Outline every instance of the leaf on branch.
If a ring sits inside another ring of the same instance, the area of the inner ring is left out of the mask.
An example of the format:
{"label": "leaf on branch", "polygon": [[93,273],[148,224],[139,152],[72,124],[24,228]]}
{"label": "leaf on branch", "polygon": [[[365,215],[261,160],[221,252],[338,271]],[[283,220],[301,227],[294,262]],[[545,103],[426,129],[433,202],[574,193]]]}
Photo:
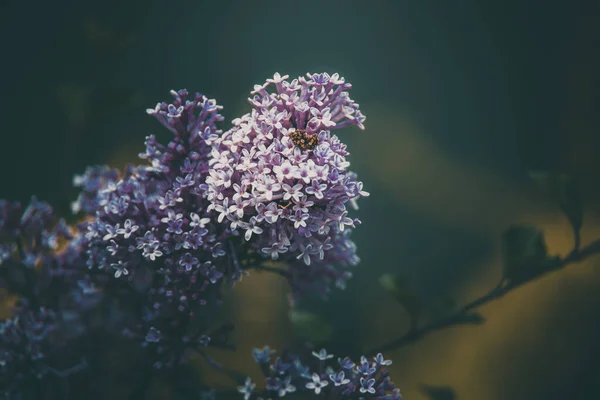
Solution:
{"label": "leaf on branch", "polygon": [[456,400],[456,396],[455,392],[452,388],[448,387],[441,387],[426,385],[421,385],[421,392],[425,394],[429,399],[434,400]]}
{"label": "leaf on branch", "polygon": [[548,194],[559,206],[568,218],[575,232],[579,233],[583,220],[583,208],[581,196],[577,186],[573,178],[568,175],[561,173],[542,171],[531,171],[529,176],[537,186]]}
{"label": "leaf on branch", "polygon": [[549,259],[543,232],[536,227],[525,225],[515,225],[507,229],[502,236],[502,260],[504,277],[511,281],[518,281],[543,268]]}
{"label": "leaf on branch", "polygon": [[423,310],[423,303],[420,297],[410,286],[407,279],[401,275],[393,274],[384,274],[380,276],[379,281],[380,285],[388,292],[393,295],[396,300],[405,308],[411,319],[412,328],[416,328],[419,319]]}
{"label": "leaf on branch", "polygon": [[300,337],[311,342],[320,343],[329,340],[333,333],[333,325],[322,316],[307,311],[296,309],[292,309],[289,314],[289,318],[292,323],[295,333]]}

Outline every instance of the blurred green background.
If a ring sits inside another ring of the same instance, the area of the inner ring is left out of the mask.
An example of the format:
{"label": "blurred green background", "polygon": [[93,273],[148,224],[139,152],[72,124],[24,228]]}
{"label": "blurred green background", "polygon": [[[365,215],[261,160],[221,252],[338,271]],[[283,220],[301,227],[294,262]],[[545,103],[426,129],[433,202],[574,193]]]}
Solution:
{"label": "blurred green background", "polygon": [[[143,110],[169,98],[168,90],[186,88],[219,100],[227,122],[250,109],[245,100],[253,86],[278,72],[294,77],[309,72],[338,72],[355,86],[351,93],[367,116],[366,131],[351,129],[339,132],[352,154],[350,160],[372,197],[363,200],[358,215],[364,223],[354,234],[362,261],[346,291],[335,291],[328,303],[310,304],[335,326],[328,346],[336,355],[355,354],[401,335],[409,324],[406,314],[376,283],[380,274],[404,273],[425,297],[448,291],[463,303],[483,294],[499,279],[499,236],[506,227],[520,221],[543,227],[551,253],[565,255],[572,245],[568,222],[558,209],[529,185],[525,174],[532,169],[556,169],[572,174],[580,183],[587,208],[583,232],[583,244],[600,236],[600,130],[599,105],[600,31],[598,2],[437,0],[399,1],[322,0],[318,1],[116,1],[88,2],[63,0],[39,2],[1,2],[0,27],[2,42],[2,127],[0,135],[0,198],[26,201],[32,193],[54,204],[66,216],[77,193],[71,186],[72,176],[90,164],[107,163],[120,167],[135,160],[146,135],[163,131]],[[409,400],[425,399],[419,385],[452,386],[461,400],[590,399],[600,393],[600,271],[597,258],[536,281],[481,310],[487,321],[483,326],[459,327],[435,333],[411,346],[390,352],[393,379]],[[285,286],[276,276],[255,273],[234,288],[226,310],[237,325],[238,354],[214,354],[236,369],[260,376],[249,349],[267,344],[280,347],[291,333]],[[221,388],[232,386],[226,379],[206,369],[208,383]]]}

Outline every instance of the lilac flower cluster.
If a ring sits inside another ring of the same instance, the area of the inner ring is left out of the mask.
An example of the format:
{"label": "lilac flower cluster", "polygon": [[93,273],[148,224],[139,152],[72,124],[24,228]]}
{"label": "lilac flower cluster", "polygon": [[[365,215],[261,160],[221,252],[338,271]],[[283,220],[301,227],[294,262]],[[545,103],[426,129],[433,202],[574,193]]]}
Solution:
{"label": "lilac flower cluster", "polygon": [[48,373],[47,354],[56,338],[57,318],[54,312],[43,307],[31,309],[24,303],[17,308],[13,317],[0,323],[0,388],[8,388],[9,393],[30,376],[40,378]]}
{"label": "lilac flower cluster", "polygon": [[[346,92],[352,86],[337,75],[316,74],[290,81],[276,73],[273,79],[255,87],[251,113],[233,121],[234,128],[224,133],[216,127],[224,118],[218,113],[223,108],[203,95],[190,96],[186,90],[172,91],[173,101],[146,110],[173,134],[169,143],[163,144],[153,135],[147,136],[145,151],[139,155],[147,163],[127,166],[122,173],[105,166],[91,166],[72,183],[82,190],[71,208],[85,220],[74,228],[54,216],[51,206],[34,198],[28,208],[0,200],[0,287],[20,297],[12,317],[0,324],[0,395],[32,377],[39,378],[50,372],[61,374],[54,363],[61,359],[69,372],[83,353],[64,349],[90,334],[122,334],[137,341],[150,352],[155,368],[172,367],[185,362],[193,349],[204,356],[203,346],[227,347],[231,324],[213,328],[213,312],[221,302],[222,284],[237,282],[248,269],[259,268],[267,260],[283,261],[294,298],[309,292],[325,296],[333,283],[342,289],[358,259],[354,243],[350,239],[351,230],[361,221],[349,217],[346,205],[367,194],[348,167],[346,147],[330,130],[355,125],[363,129],[364,117]],[[330,368],[306,375],[300,360],[288,354],[286,364],[280,359],[271,367],[270,387],[281,396],[304,379],[302,387],[318,391],[327,384],[321,381],[337,372]],[[370,376],[348,371],[338,394],[345,396],[351,386],[373,381],[365,390],[392,391],[386,371],[378,367]],[[269,85],[274,85],[275,93],[266,92]]]}
{"label": "lilac flower cluster", "polygon": [[[263,85],[256,85],[249,100],[253,108],[252,112],[232,121],[235,127],[210,141],[213,147],[210,174],[206,179],[210,209],[216,211],[218,222],[226,224],[233,230],[242,230],[244,237],[255,251],[286,262],[301,261],[305,266],[316,265],[308,275],[323,270],[340,284],[349,276],[344,267],[355,264],[358,260],[354,253],[355,247],[345,233],[361,221],[349,217],[346,204],[368,194],[348,167],[346,146],[330,130],[353,125],[363,129],[364,117],[346,91],[352,86],[338,75],[318,74],[309,75],[287,82],[287,77],[276,74]],[[315,148],[306,148],[309,138],[314,142]],[[271,84],[275,87],[273,94],[267,90]],[[342,268],[338,273],[332,266],[336,264]],[[308,138],[296,140],[299,135]]]}
{"label": "lilac flower cluster", "polygon": [[83,175],[76,175],[73,180],[73,186],[81,188],[81,191],[76,201],[72,203],[71,208],[74,213],[83,212],[87,214],[94,215],[99,206],[106,204],[106,199],[107,189],[115,186],[119,179],[119,172],[104,165],[88,167]]}
{"label": "lilac flower cluster", "polygon": [[75,282],[84,282],[82,273],[72,266],[82,262],[82,247],[65,222],[56,218],[50,205],[33,198],[28,206],[24,208],[18,203],[0,202],[0,287],[19,296],[12,317],[0,323],[0,394],[17,394],[29,378],[43,378],[48,372],[61,373],[57,366],[71,368],[80,362],[79,355],[71,351],[83,332],[81,315],[89,303]]}
{"label": "lilac flower cluster", "polygon": [[[84,254],[87,244],[84,235],[67,224],[64,219],[57,218],[51,206],[44,202],[38,200],[34,197],[26,208],[19,203],[11,203],[0,199],[0,281],[1,287],[30,301],[41,304],[50,303],[63,305],[72,303],[65,300],[57,301],[55,291],[50,290],[52,286],[64,289],[60,294],[71,296],[75,293],[81,294],[81,288],[87,285],[92,285],[84,268]],[[83,301],[75,301],[76,308],[83,308],[87,303]]]}
{"label": "lilac flower cluster", "polygon": [[[333,354],[328,354],[324,348],[317,352],[312,352],[313,359],[304,362],[296,355],[286,352],[272,362],[271,358],[275,351],[266,346],[262,349],[253,349],[253,358],[260,366],[266,378],[265,385],[267,396],[271,394],[282,397],[289,393],[304,391],[312,392],[315,396],[323,393],[328,398],[350,398],[354,397],[369,398],[375,398],[383,400],[402,400],[400,390],[396,388],[390,378],[386,367],[393,363],[389,360],[385,360],[382,354],[378,354],[371,361],[362,355],[359,363],[355,363],[347,357],[337,359],[337,363],[332,364]],[[244,385],[237,388],[246,400],[264,397],[255,391],[257,385],[252,382],[251,378],[247,378]]]}
{"label": "lilac flower cluster", "polygon": [[326,299],[332,283],[338,288],[343,290],[346,286],[346,281],[352,277],[352,273],[349,268],[358,263],[359,259],[356,253],[356,246],[354,242],[350,240],[351,230],[347,228],[344,232],[333,237],[329,240],[327,248],[330,250],[326,253],[322,259],[307,265],[301,260],[291,260],[288,264],[286,276],[291,289],[291,298],[292,302],[308,293],[319,296],[324,299]]}
{"label": "lilac flower cluster", "polygon": [[[203,282],[202,276],[214,283],[222,277],[222,273],[216,269],[212,262],[224,256],[228,233],[211,223],[207,213],[202,185],[209,167],[207,157],[210,151],[204,144],[204,138],[218,133],[214,124],[223,118],[216,112],[221,108],[212,101],[199,94],[193,101],[187,100],[187,91],[171,92],[175,98],[173,104],[159,103],[149,114],[154,115],[175,134],[173,140],[166,146],[161,145],[153,135],[146,139],[146,152],[139,156],[149,161],[151,166],[128,167],[123,177],[100,191],[101,195],[95,199],[98,204],[94,221],[88,225],[87,237],[95,239],[92,248],[97,247],[107,251],[100,256],[90,253],[94,266],[101,269],[112,269],[116,278],[128,276],[133,270],[132,279],[143,266],[150,266],[165,273],[165,296],[168,291],[166,287],[174,287],[169,293],[182,308],[187,310],[193,298],[186,296],[184,288],[176,288],[178,284],[196,282],[195,289]],[[88,173],[83,184],[87,186],[87,176],[98,175]]]}
{"label": "lilac flower cluster", "polygon": [[[146,151],[139,156],[151,165],[129,166],[121,177],[114,179],[114,174],[104,167],[90,169],[76,181],[84,189],[83,204],[95,205],[94,219],[88,223],[86,237],[90,241],[87,252],[88,267],[103,270],[128,283],[146,296],[142,303],[139,323],[126,329],[127,335],[140,339],[145,346],[162,355],[173,353],[167,350],[172,347],[180,348],[207,344],[208,340],[202,329],[188,330],[192,318],[199,312],[198,307],[218,299],[218,287],[223,279],[234,281],[240,278],[241,268],[234,245],[235,233],[210,218],[204,182],[208,173],[211,148],[205,143],[221,133],[215,125],[224,118],[217,112],[221,109],[214,101],[198,94],[190,99],[186,90],[172,91],[173,103],[159,103],[147,113],[154,116],[174,135],[167,145],[160,144],[154,135],[146,138]],[[157,367],[179,361],[170,358],[156,363]],[[99,190],[97,184],[99,180],[107,181],[107,186]],[[85,210],[85,205],[75,207]]]}
{"label": "lilac flower cluster", "polygon": [[27,208],[23,209],[20,203],[10,203],[4,200],[0,200],[0,247],[0,266],[8,262],[17,263],[26,268],[31,269],[40,264],[50,264],[55,257],[55,253],[58,248],[60,239],[68,240],[72,238],[71,231],[64,220],[57,220],[51,207],[46,203],[38,201],[34,196]]}

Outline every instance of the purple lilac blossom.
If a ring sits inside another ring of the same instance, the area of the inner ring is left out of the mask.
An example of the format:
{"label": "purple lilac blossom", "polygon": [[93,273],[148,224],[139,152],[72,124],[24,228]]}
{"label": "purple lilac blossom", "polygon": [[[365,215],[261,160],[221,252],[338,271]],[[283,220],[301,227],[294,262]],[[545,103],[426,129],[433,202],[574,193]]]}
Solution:
{"label": "purple lilac blossom", "polygon": [[309,293],[319,296],[324,299],[326,299],[331,289],[332,284],[339,289],[345,289],[347,280],[353,276],[350,267],[358,263],[359,259],[356,253],[356,247],[353,241],[349,238],[352,231],[347,228],[344,232],[338,235],[331,240],[327,239],[324,244],[317,250],[321,251],[330,250],[325,253],[324,258],[307,265],[299,259],[289,262],[286,276],[291,288],[291,298],[292,304],[297,299]]}
{"label": "purple lilac blossom", "polygon": [[[146,151],[139,156],[151,165],[129,166],[118,180],[102,190],[94,220],[87,224],[87,237],[91,239],[89,254],[90,266],[108,271],[121,278],[137,280],[146,267],[161,275],[161,288],[157,289],[164,295],[168,293],[183,311],[189,311],[190,305],[203,290],[195,290],[203,286],[213,263],[219,264],[219,257],[225,256],[224,249],[228,236],[226,231],[218,229],[207,214],[202,185],[207,171],[210,148],[204,144],[205,138],[219,133],[214,123],[222,120],[215,102],[199,94],[193,100],[188,100],[188,93],[184,90],[173,92],[173,104],[161,103],[147,113],[154,116],[173,133],[173,138],[166,146],[159,143],[153,135],[146,138]],[[85,174],[80,185],[86,187]]]}
{"label": "purple lilac blossom", "polygon": [[[368,194],[349,167],[347,148],[331,130],[355,125],[362,129],[365,118],[348,94],[351,85],[337,74],[307,74],[307,78],[300,77],[290,82],[277,73],[263,85],[256,85],[249,100],[253,108],[251,112],[233,121],[233,128],[211,141],[213,147],[209,175],[206,179],[209,207],[218,214],[218,221],[241,233],[254,251],[272,259],[293,263],[293,275],[308,278],[312,281],[336,281],[340,287],[349,276],[347,269],[358,261],[354,246],[347,233],[361,222],[348,216],[346,204]],[[289,135],[299,129],[318,138],[318,145],[312,150],[298,148]],[[309,271],[300,271],[302,265]]]}
{"label": "purple lilac blossom", "polygon": [[82,212],[88,214],[93,215],[99,207],[105,205],[108,189],[113,188],[119,180],[119,172],[105,165],[91,166],[81,175],[76,175],[73,179],[73,186],[81,188],[81,192],[76,201],[72,203],[71,208],[74,213]]}
{"label": "purple lilac blossom", "polygon": [[21,383],[30,377],[41,378],[48,373],[47,355],[51,350],[56,337],[57,318],[54,312],[43,307],[32,309],[23,304],[16,309],[13,317],[0,323],[0,395],[5,390],[9,393],[15,393]]}
{"label": "purple lilac blossom", "polygon": [[153,135],[146,137],[146,151],[139,156],[150,165],[129,166],[118,179],[104,179],[108,186],[98,190],[94,183],[99,175],[106,176],[104,168],[99,172],[89,171],[76,181],[84,189],[93,187],[82,196],[97,205],[93,220],[86,224],[86,236],[90,242],[87,251],[88,268],[99,269],[137,290],[143,298],[139,313],[139,320],[125,329],[123,333],[140,341],[158,356],[155,367],[170,366],[184,360],[187,347],[205,346],[209,341],[204,333],[206,326],[201,329],[191,329],[193,319],[204,305],[218,303],[220,282],[239,280],[242,271],[235,252],[242,252],[237,248],[235,232],[219,223],[208,208],[205,180],[208,175],[212,147],[206,144],[222,134],[215,125],[224,119],[218,112],[222,107],[199,93],[191,97],[186,90],[172,91],[172,103],[157,103],[156,108],[146,110],[172,133],[171,141],[163,146]]}
{"label": "purple lilac blossom", "polygon": [[52,209],[47,203],[39,201],[34,196],[29,205],[24,209],[20,203],[12,203],[0,199],[0,236],[2,247],[1,265],[9,261],[20,264],[26,268],[33,269],[36,265],[46,264],[55,256],[61,239],[69,240],[72,236],[70,229],[64,220],[56,218]]}
{"label": "purple lilac blossom", "polygon": [[[285,351],[281,356],[276,358],[272,361],[270,357],[256,357],[257,354],[273,354],[272,350],[267,346],[263,349],[254,349],[253,353],[256,361],[260,366],[265,376],[265,387],[267,391],[281,397],[293,392],[308,392],[328,398],[375,398],[385,400],[403,400],[400,390],[396,388],[390,378],[386,367],[393,363],[389,360],[385,360],[382,354],[377,354],[372,360],[362,356],[359,362],[355,363],[347,357],[335,359],[334,355],[328,354],[326,350],[322,349],[318,352],[312,352],[312,357],[304,361],[298,356]],[[245,385],[238,388],[246,400],[259,398],[257,393],[253,392],[256,386],[251,379],[247,378]]]}
{"label": "purple lilac blossom", "polygon": [[88,277],[86,271],[81,267],[85,265],[83,256],[87,243],[84,235],[67,225],[65,221],[56,217],[51,206],[33,197],[28,206],[24,207],[19,203],[12,203],[0,199],[0,270],[0,286],[22,297],[39,302],[51,301],[45,298],[51,292],[47,290],[50,284],[76,287],[75,283]]}
{"label": "purple lilac blossom", "polygon": [[89,293],[83,294],[76,282],[84,282],[86,278],[85,270],[77,267],[83,265],[84,249],[78,239],[80,235],[74,234],[64,221],[57,218],[49,205],[34,198],[26,208],[20,204],[0,200],[0,247],[3,253],[0,259],[0,288],[8,290],[19,297],[11,317],[0,323],[0,393],[17,396],[30,379],[42,379],[48,372],[64,374],[59,365],[76,373],[81,354],[77,354],[75,343],[80,339],[85,331],[82,315],[88,306],[93,305],[88,297]]}
{"label": "purple lilac blossom", "polygon": [[77,343],[81,341],[83,330],[77,328],[73,329],[73,322],[80,327],[82,321],[77,321],[73,311],[62,309],[57,312],[43,306],[36,306],[31,302],[25,299],[20,299],[13,311],[12,317],[0,322],[0,397],[7,398],[20,398],[19,395],[30,390],[31,381],[43,379],[48,374],[64,377],[77,372],[87,367],[86,361],[78,351]]}
{"label": "purple lilac blossom", "polygon": [[[223,120],[215,101],[198,94],[191,100],[186,90],[172,91],[173,103],[160,103],[148,111],[174,135],[167,145],[160,144],[153,135],[146,138],[146,151],[140,155],[149,165],[128,166],[122,174],[105,166],[92,166],[72,182],[82,190],[72,209],[88,216],[75,230],[54,216],[51,207],[34,199],[27,208],[0,200],[0,286],[21,296],[13,316],[0,325],[0,382],[19,382],[51,372],[62,373],[54,367],[46,349],[64,359],[75,359],[62,346],[81,337],[90,327],[135,338],[154,355],[154,366],[158,368],[184,362],[191,350],[210,345],[225,346],[232,326],[226,325],[210,332],[209,305],[219,305],[222,283],[239,280],[244,269],[269,257],[289,263],[287,274],[294,297],[308,291],[326,295],[331,282],[342,288],[351,273],[348,269],[359,261],[349,235],[359,220],[348,217],[345,204],[367,194],[348,167],[346,148],[330,130],[355,125],[363,129],[364,118],[346,91],[351,86],[337,75],[317,74],[288,82],[278,74],[254,90],[253,112],[233,121],[235,127],[222,136],[215,124]],[[280,396],[296,391],[298,376],[304,378],[298,390],[328,391],[331,386],[322,371],[310,373],[295,357],[292,364],[283,358],[276,358],[269,367],[268,387]],[[288,137],[297,130],[309,135],[316,148],[301,149]],[[377,387],[374,375],[362,383],[361,392],[373,393]],[[271,349],[254,354],[261,365],[270,362]],[[248,380],[244,394],[249,399],[255,386]],[[103,314],[108,309],[108,318],[89,318],[94,313]],[[269,94],[265,88],[274,83],[277,93]],[[78,364],[68,371],[78,371]]]}

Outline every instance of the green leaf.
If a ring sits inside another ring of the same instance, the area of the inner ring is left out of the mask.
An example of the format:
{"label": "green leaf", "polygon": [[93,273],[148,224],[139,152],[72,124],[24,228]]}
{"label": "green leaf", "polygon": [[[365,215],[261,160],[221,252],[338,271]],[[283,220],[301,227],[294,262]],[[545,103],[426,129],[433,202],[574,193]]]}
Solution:
{"label": "green leaf", "polygon": [[434,400],[456,400],[456,396],[455,392],[452,388],[448,387],[439,387],[427,385],[421,385],[421,392],[425,394],[429,399]]}
{"label": "green leaf", "polygon": [[581,228],[583,220],[583,207],[580,193],[574,179],[568,175],[561,173],[542,171],[533,171],[529,173],[530,177],[537,186],[548,194],[559,206],[568,218],[575,232],[578,233]]}
{"label": "green leaf", "polygon": [[384,274],[380,276],[379,281],[380,285],[388,292],[393,295],[396,300],[405,308],[410,317],[413,328],[417,326],[418,321],[423,309],[423,304],[420,297],[410,286],[407,279],[401,275],[393,274]]}
{"label": "green leaf", "polygon": [[333,325],[322,316],[307,311],[296,309],[292,309],[289,314],[290,321],[291,321],[296,334],[303,339],[313,342],[319,343],[329,340],[333,333]]}
{"label": "green leaf", "polygon": [[547,249],[543,233],[536,227],[525,225],[517,225],[509,227],[502,236],[502,258],[504,277],[509,280],[514,281],[518,281],[525,278],[532,273],[544,267],[548,260],[548,256]]}

